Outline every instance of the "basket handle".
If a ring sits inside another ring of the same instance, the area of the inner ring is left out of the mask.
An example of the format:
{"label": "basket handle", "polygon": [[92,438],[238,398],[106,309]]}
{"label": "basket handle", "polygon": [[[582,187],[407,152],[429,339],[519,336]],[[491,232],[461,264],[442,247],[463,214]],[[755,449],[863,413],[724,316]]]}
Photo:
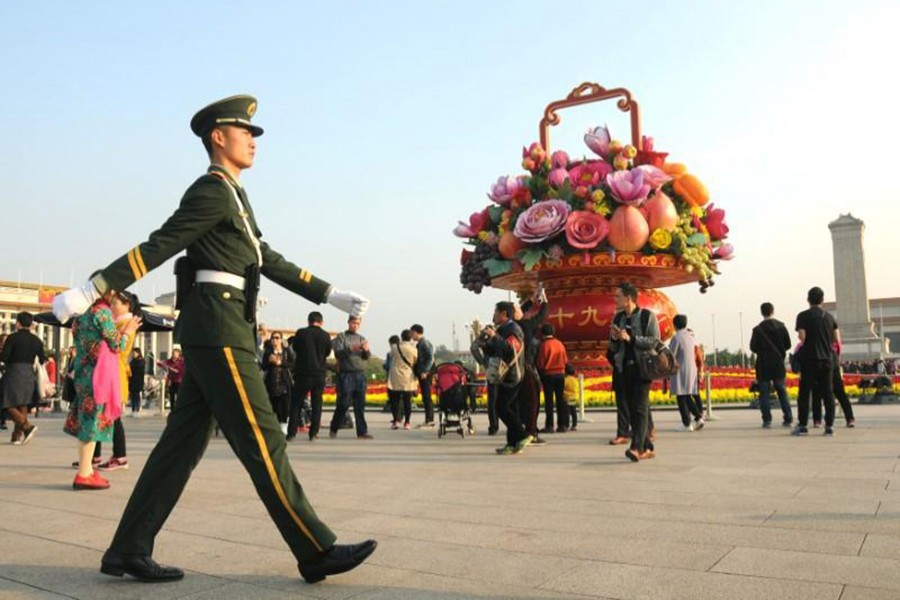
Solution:
{"label": "basket handle", "polygon": [[561,118],[555,113],[557,109],[565,108],[604,100],[619,97],[617,105],[622,112],[630,112],[631,132],[632,145],[638,150],[642,149],[641,140],[639,103],[632,99],[630,91],[624,88],[607,89],[596,83],[585,82],[574,89],[565,99],[552,102],[545,108],[544,115],[540,123],[540,142],[545,151],[549,152],[549,127],[559,124]]}

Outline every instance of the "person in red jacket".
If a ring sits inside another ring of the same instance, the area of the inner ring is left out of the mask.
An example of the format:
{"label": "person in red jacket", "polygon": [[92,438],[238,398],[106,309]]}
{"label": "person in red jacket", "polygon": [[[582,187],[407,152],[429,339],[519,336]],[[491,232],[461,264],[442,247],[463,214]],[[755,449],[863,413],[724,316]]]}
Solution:
{"label": "person in red jacket", "polygon": [[566,349],[563,343],[554,336],[554,327],[550,324],[544,324],[541,328],[542,340],[538,349],[535,363],[539,374],[544,393],[545,419],[544,433],[554,433],[554,406],[558,417],[558,426],[555,431],[561,433],[568,431],[569,425],[569,411],[564,396],[565,370],[568,359]]}

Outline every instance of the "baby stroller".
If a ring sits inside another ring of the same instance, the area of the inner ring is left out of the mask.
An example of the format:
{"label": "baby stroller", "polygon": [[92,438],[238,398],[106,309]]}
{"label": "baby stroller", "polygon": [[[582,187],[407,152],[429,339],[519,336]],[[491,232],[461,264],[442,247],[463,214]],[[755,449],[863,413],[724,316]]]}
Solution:
{"label": "baby stroller", "polygon": [[465,369],[457,363],[444,363],[436,367],[435,374],[435,389],[439,398],[439,415],[438,436],[443,437],[450,427],[455,429],[463,439],[467,433],[471,435],[475,433],[475,428],[469,411],[467,399],[467,389],[468,379]]}

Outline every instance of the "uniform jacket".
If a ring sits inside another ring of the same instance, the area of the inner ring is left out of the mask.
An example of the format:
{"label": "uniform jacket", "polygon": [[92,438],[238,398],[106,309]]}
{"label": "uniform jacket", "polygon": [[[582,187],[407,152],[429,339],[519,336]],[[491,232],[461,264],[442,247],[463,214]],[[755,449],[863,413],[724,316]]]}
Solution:
{"label": "uniform jacket", "polygon": [[[99,288],[125,289],[173,256],[185,249],[195,268],[222,271],[244,277],[246,268],[258,261],[256,251],[245,229],[244,221],[231,190],[237,192],[252,228],[261,245],[261,275],[315,303],[325,302],[330,285],[288,261],[263,241],[245,190],[221,167],[214,165],[187,189],[178,208],[160,228],[149,236],[148,240],[134,247],[103,270],[95,282]],[[213,347],[231,346],[252,351],[256,349],[254,325],[244,319],[244,292],[228,285],[203,283],[196,285],[183,301],[181,311],[175,327],[176,342],[186,345]]]}

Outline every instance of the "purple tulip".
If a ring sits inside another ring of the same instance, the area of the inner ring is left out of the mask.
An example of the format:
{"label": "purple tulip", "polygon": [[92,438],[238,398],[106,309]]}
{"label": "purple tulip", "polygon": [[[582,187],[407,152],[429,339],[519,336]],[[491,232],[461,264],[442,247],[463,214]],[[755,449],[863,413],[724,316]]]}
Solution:
{"label": "purple tulip", "polygon": [[569,204],[561,200],[549,200],[536,203],[521,213],[516,222],[514,233],[517,238],[528,243],[539,243],[559,233],[564,230],[570,210]]}
{"label": "purple tulip", "polygon": [[644,172],[638,169],[619,171],[607,175],[606,181],[613,195],[620,203],[636,207],[643,203],[646,199],[651,189],[650,184],[644,182]]}
{"label": "purple tulip", "polygon": [[611,138],[607,126],[597,127],[588,130],[584,137],[585,144],[594,152],[605,159],[609,153],[609,146]]}
{"label": "purple tulip", "polygon": [[569,177],[569,172],[563,167],[553,169],[548,176],[549,182],[552,187],[556,189],[560,188]]}

